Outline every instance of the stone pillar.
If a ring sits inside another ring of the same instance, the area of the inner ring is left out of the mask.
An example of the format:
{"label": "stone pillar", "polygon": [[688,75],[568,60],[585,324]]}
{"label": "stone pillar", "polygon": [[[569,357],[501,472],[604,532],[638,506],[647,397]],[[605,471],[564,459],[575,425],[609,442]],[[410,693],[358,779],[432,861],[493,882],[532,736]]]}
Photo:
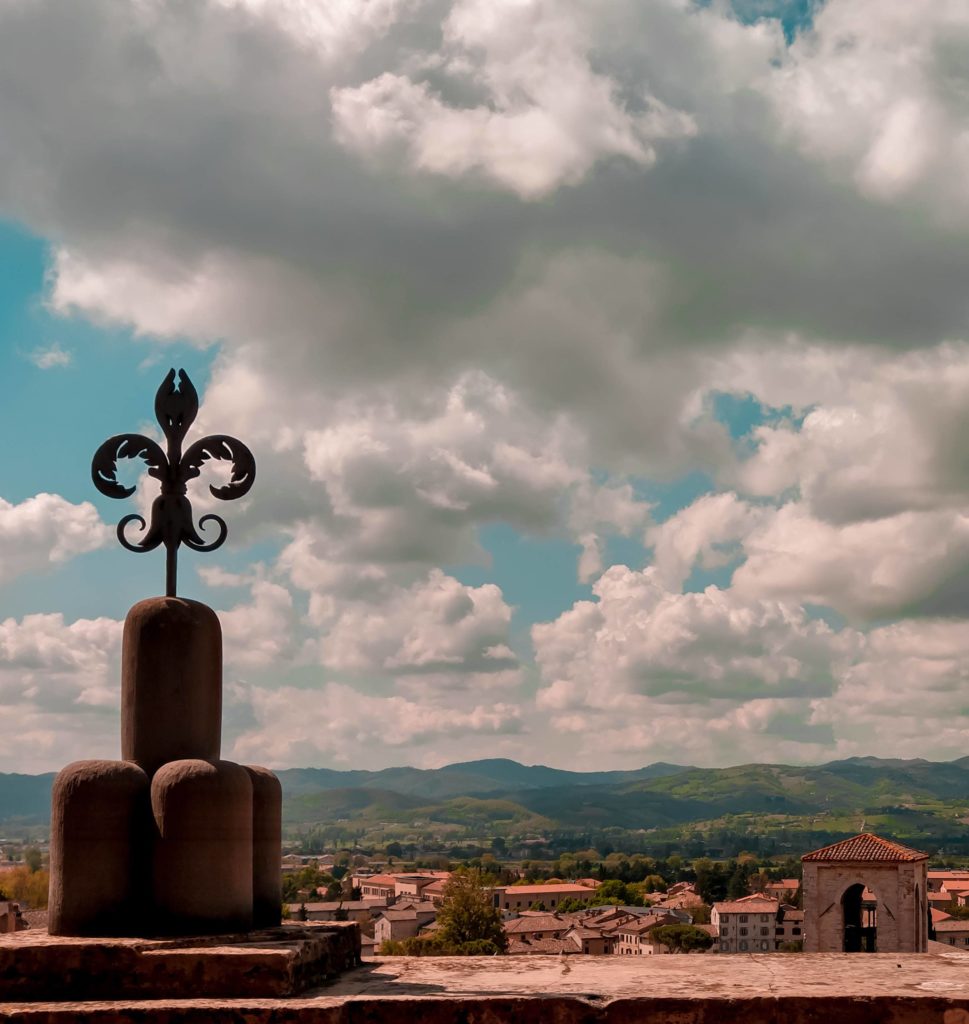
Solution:
{"label": "stone pillar", "polygon": [[216,613],[205,604],[180,598],[162,597],[143,600],[131,608],[125,620],[122,653],[122,757],[137,764],[151,776],[166,762],[186,759],[219,760],[221,749],[222,664],[221,627]]}
{"label": "stone pillar", "polygon": [[156,919],[161,932],[169,934],[209,934],[250,930],[253,919],[253,787],[247,770],[230,762],[187,759],[169,762],[157,770],[151,784],[151,804],[157,830],[152,867]]}
{"label": "stone pillar", "polygon": [[255,766],[246,766],[253,788],[253,906],[254,926],[258,928],[275,927],[281,923],[282,888],[281,881],[281,811],[282,793],[278,778],[268,769]]}
{"label": "stone pillar", "polygon": [[148,776],[137,765],[125,762],[89,760],[70,763],[56,776],[52,796],[49,914],[49,933],[55,935],[140,935],[147,925],[145,892],[150,878],[148,839],[151,825]]}

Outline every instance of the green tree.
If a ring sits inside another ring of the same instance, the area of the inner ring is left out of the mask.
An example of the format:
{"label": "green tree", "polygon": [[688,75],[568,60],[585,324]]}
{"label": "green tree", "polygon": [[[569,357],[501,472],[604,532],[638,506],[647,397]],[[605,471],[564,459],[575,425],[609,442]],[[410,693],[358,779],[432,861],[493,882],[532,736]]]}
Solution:
{"label": "green tree", "polygon": [[687,953],[709,949],[713,942],[713,937],[705,930],[689,925],[664,925],[653,930],[649,933],[653,939],[668,947],[674,953]]}
{"label": "green tree", "polygon": [[41,869],[43,862],[42,852],[37,847],[29,847],[24,852],[24,861],[31,873],[37,872]]}
{"label": "green tree", "polygon": [[492,943],[495,951],[504,953],[507,948],[507,939],[499,910],[495,907],[487,878],[478,870],[461,868],[452,874],[443,889],[443,901],[437,919],[436,937],[446,945],[459,948],[468,943],[486,940]]}
{"label": "green tree", "polygon": [[613,879],[604,882],[596,889],[595,894],[597,900],[607,901],[615,899],[624,904],[628,902],[629,896],[626,885],[620,880]]}
{"label": "green tree", "polygon": [[712,906],[706,904],[702,904],[697,906],[692,906],[688,908],[693,924],[709,924],[711,921]]}

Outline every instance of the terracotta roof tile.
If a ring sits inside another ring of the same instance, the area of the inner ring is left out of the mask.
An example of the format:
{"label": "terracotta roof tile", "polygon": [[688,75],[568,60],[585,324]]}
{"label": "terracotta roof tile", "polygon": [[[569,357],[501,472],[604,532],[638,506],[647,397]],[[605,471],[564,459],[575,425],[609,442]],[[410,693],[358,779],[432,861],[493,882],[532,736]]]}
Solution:
{"label": "terracotta roof tile", "polygon": [[520,938],[513,938],[509,940],[507,952],[509,955],[536,954],[552,955],[557,954],[574,954],[580,951],[572,940],[557,938],[544,938],[540,940]]}
{"label": "terracotta roof tile", "polygon": [[963,932],[969,935],[969,921],[952,918],[948,918],[940,921],[938,920],[934,922],[934,927],[937,932]]}
{"label": "terracotta roof tile", "polygon": [[909,862],[927,860],[928,855],[885,839],[870,833],[863,833],[804,855],[801,861],[840,862]]}

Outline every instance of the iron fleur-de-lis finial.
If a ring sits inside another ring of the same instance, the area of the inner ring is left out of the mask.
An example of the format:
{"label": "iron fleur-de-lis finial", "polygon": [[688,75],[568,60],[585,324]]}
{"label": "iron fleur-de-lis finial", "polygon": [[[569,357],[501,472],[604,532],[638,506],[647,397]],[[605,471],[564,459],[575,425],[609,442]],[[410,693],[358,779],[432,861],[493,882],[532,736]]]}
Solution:
{"label": "iron fleur-de-lis finial", "polygon": [[[192,508],[187,495],[187,481],[199,476],[203,465],[209,459],[232,460],[231,480],[223,486],[210,486],[211,493],[221,500],[240,498],[249,491],[255,479],[255,460],[247,446],[229,435],[209,435],[195,442],[182,453],[182,443],[197,414],[199,405],[197,392],[184,370],[175,371],[171,369],[155,395],[155,414],[167,440],[167,455],[154,440],[139,434],[121,434],[111,437],[99,447],[92,461],[92,480],[101,493],[112,498],[126,498],[134,493],[136,487],[126,487],[117,480],[118,459],[123,458],[141,458],[148,466],[148,475],[161,481],[161,493],[152,504],[149,524],[138,514],[127,515],[118,523],[117,534],[120,543],[128,550],[140,553],[153,550],[163,543],[166,548],[166,595],[176,596],[177,550],[182,542],[196,551],[211,551],[221,546],[227,536],[227,526],[220,516],[209,513],[199,519],[198,528],[204,530],[207,522],[214,522],[221,532],[207,544],[194,525]],[[144,535],[136,544],[126,539],[125,530],[130,522],[139,522]]]}

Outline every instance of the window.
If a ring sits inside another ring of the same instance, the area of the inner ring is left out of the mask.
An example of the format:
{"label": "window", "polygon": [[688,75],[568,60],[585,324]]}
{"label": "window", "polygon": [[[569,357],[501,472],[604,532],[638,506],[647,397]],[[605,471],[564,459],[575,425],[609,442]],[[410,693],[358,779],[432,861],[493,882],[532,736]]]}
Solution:
{"label": "window", "polygon": [[747,923],[748,919],[748,915],[742,913],[739,917],[739,921],[744,924]]}
{"label": "window", "polygon": [[745,936],[749,933],[747,927],[740,927],[739,929],[739,933],[741,936]]}
{"label": "window", "polygon": [[761,915],[761,921],[765,923],[769,921],[769,915],[763,914],[765,915]]}
{"label": "window", "polygon": [[761,935],[764,936],[769,935],[769,928],[765,927],[761,927],[760,932]]}
{"label": "window", "polygon": [[741,940],[739,944],[740,951],[746,951],[748,948],[748,944],[747,940]]}
{"label": "window", "polygon": [[801,935],[801,928],[797,927],[793,927],[792,932],[793,935]]}
{"label": "window", "polygon": [[766,951],[767,951],[768,947],[768,942],[766,941],[761,941],[761,950]]}
{"label": "window", "polygon": [[727,952],[730,945],[726,942],[722,941],[720,945],[721,952]]}

